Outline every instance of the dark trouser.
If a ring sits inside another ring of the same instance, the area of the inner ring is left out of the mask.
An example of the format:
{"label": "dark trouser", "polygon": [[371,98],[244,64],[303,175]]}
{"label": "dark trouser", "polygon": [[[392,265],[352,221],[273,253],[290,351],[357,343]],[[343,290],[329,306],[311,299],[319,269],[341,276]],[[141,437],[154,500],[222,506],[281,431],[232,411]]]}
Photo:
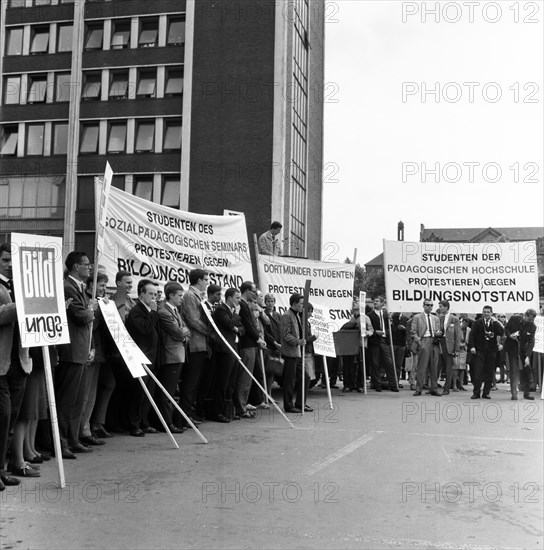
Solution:
{"label": "dark trouser", "polygon": [[517,396],[518,388],[518,383],[524,395],[530,393],[530,372],[529,368],[524,368],[525,357],[520,357],[516,349],[515,351],[509,351],[508,355],[510,367],[510,387],[512,396]]}
{"label": "dark trouser", "polygon": [[112,357],[109,362],[115,381],[115,387],[111,397],[106,416],[106,427],[115,432],[122,432],[128,429],[129,424],[128,417],[128,405],[131,393],[134,386],[134,380],[130,372],[123,359],[119,357]]}
{"label": "dark trouser", "polygon": [[[151,408],[151,404],[150,400],[143,389],[138,378],[134,378],[132,382],[132,388],[128,403],[128,418],[130,430],[136,430],[140,428],[144,429],[149,427],[149,412]],[[152,398],[153,397],[156,384],[150,375],[140,378],[147,388]],[[150,364],[148,366],[155,376],[157,374],[154,365]]]}
{"label": "dark trouser", "polygon": [[[338,375],[339,357],[330,357],[326,357],[328,376],[329,374],[330,384],[331,386],[336,385]],[[321,384],[326,387],[326,382],[325,378],[326,376],[324,369],[323,370],[322,380]],[[320,361],[322,365],[323,358],[322,360],[321,356],[316,356],[316,361]]]}
{"label": "dark trouser", "polygon": [[192,352],[188,353],[187,362],[182,370],[180,385],[180,406],[187,416],[194,416],[193,408],[204,370],[208,359],[208,354],[206,350],[199,352]]}
{"label": "dark trouser", "polygon": [[450,391],[451,387],[452,378],[453,358],[453,354],[449,354],[447,350],[446,343],[445,339],[441,339],[440,346],[442,360],[443,370],[445,377],[444,390]]}
{"label": "dark trouser", "polygon": [[473,394],[477,396],[480,396],[481,387],[483,382],[483,387],[482,396],[488,396],[493,383],[496,365],[496,350],[485,350],[483,351],[477,350],[476,356],[473,360],[473,369],[471,369],[471,377],[474,385]]}
{"label": "dark trouser", "polygon": [[[157,377],[166,390],[171,397],[174,397],[175,392],[182,368],[182,363],[175,363],[171,364],[165,364],[160,366]],[[172,425],[173,409],[173,405],[160,388],[158,389],[156,399],[156,403],[159,410],[165,421],[168,426]]]}
{"label": "dark trouser", "polygon": [[[284,366],[282,386],[283,392],[284,410],[289,410],[295,407],[302,409],[302,362],[301,358],[284,357]],[[308,375],[304,372],[304,391],[305,403],[307,399],[310,379]],[[296,401],[294,406],[293,404],[293,398],[296,391]]]}
{"label": "dark trouser", "polygon": [[84,391],[83,384],[85,365],[77,363],[60,362],[56,370],[55,384],[56,400],[61,448],[66,449],[79,444],[79,425],[83,408]]}
{"label": "dark trouser", "polygon": [[343,384],[344,388],[347,388],[352,390],[356,390],[356,375],[357,365],[355,362],[355,356],[342,356],[343,374]]}
{"label": "dark trouser", "polygon": [[395,376],[392,363],[390,346],[385,342],[385,338],[382,338],[383,341],[376,345],[369,347],[371,359],[371,383],[373,388],[381,389],[380,375],[381,365],[382,361],[384,363],[385,371],[390,388],[396,388]]}
{"label": "dark trouser", "polygon": [[395,363],[395,366],[397,374],[397,380],[401,380],[401,371],[403,366],[405,353],[405,346],[398,345],[394,345],[393,347]]}
{"label": "dark trouser", "polygon": [[236,381],[237,371],[236,366],[238,361],[231,352],[225,353],[218,352],[216,355],[216,369],[215,392],[215,399],[217,414],[221,414],[229,418],[231,413],[232,405],[232,398]]}
{"label": "dark trouser", "polygon": [[[265,387],[265,383],[263,375],[263,364],[261,361],[261,351],[262,351],[262,357],[265,366],[269,351],[265,349],[260,351],[257,348],[256,357],[253,375],[263,388]],[[256,406],[266,401],[266,397],[261,389],[253,381],[250,391],[248,402],[253,405]],[[266,384],[268,393],[270,394],[268,384]]]}
{"label": "dark trouser", "polygon": [[196,394],[196,411],[199,416],[213,418],[217,415],[215,404],[215,387],[216,367],[215,350],[211,357],[207,357],[206,361],[201,374],[201,379]]}
{"label": "dark trouser", "polygon": [[438,386],[437,376],[439,352],[438,346],[433,345],[433,337],[423,337],[421,341],[417,356],[418,357],[417,372],[416,391],[421,392],[427,376],[427,372],[429,371],[430,379],[430,387],[432,392],[437,392]]}
{"label": "dark trouser", "polygon": [[115,378],[110,364],[106,363],[102,363],[100,369],[95,405],[91,417],[91,425],[97,424],[104,425],[106,421],[106,415],[109,403],[116,385]]}
{"label": "dark trouser", "polygon": [[21,404],[23,399],[26,382],[28,376],[19,364],[11,366],[6,374],[0,377],[0,470],[3,471],[10,434],[12,431],[18,416]]}
{"label": "dark trouser", "polygon": [[[252,382],[252,378],[244,368],[240,366],[238,370],[234,394],[233,398],[236,409],[239,414],[247,413],[247,405]],[[242,361],[250,373],[253,374],[256,359],[257,347],[251,347],[249,348],[242,348],[240,351],[240,356]]]}

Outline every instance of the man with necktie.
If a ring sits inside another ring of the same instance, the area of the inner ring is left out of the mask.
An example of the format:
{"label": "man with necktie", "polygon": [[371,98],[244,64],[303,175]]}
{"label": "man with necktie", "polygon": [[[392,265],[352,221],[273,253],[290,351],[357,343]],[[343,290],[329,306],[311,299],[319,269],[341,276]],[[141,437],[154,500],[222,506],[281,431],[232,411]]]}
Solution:
{"label": "man with necktie", "polygon": [[8,445],[9,435],[15,425],[24,394],[27,376],[33,366],[27,348],[21,348],[13,288],[11,250],[11,246],[7,243],[1,243],[0,248],[0,492],[7,486],[19,485],[20,481],[13,477],[4,474],[4,465]]}
{"label": "man with necktie", "polygon": [[70,337],[70,344],[58,345],[59,363],[55,375],[55,389],[62,456],[66,459],[76,459],[75,453],[91,453],[91,449],[79,443],[79,426],[85,403],[83,377],[86,364],[90,357],[91,334],[95,313],[98,305],[97,299],[91,300],[86,292],[86,282],[89,277],[91,264],[86,252],[72,251],[67,256],[65,262],[68,274],[64,282],[64,289],[65,299],[71,301],[67,309],[67,318]]}
{"label": "man with necktie", "polygon": [[445,381],[443,395],[449,395],[452,379],[454,358],[457,357],[460,351],[461,333],[460,323],[458,318],[450,313],[450,302],[447,300],[442,300],[439,302],[440,312],[439,318],[440,324],[440,330],[443,334],[440,338],[440,350],[445,370]]}
{"label": "man with necktie", "polygon": [[498,341],[503,334],[504,330],[501,324],[493,318],[493,312],[491,306],[484,306],[483,311],[482,318],[475,322],[470,333],[468,346],[474,358],[471,373],[474,388],[471,399],[477,399],[481,397],[485,399],[490,399],[490,392],[495,374],[496,366],[496,355],[502,348]]}
{"label": "man with necktie", "polygon": [[433,302],[428,299],[424,299],[424,311],[414,316],[411,323],[412,352],[418,356],[416,390],[413,395],[420,396],[424,385],[428,370],[430,375],[430,394],[434,396],[438,396],[442,395],[438,391],[437,369],[440,350],[439,347],[439,339],[442,335],[439,319],[436,315],[432,314]]}
{"label": "man with necktie", "polygon": [[[158,306],[158,316],[161,340],[160,363],[158,378],[170,395],[174,395],[186,355],[185,348],[190,332],[183,321],[179,312],[183,295],[183,288],[178,282],[170,282],[165,285],[164,290],[165,300]],[[172,419],[173,406],[164,393],[160,392],[156,399],[157,405],[169,428],[172,433],[182,433],[187,428],[175,426]]]}

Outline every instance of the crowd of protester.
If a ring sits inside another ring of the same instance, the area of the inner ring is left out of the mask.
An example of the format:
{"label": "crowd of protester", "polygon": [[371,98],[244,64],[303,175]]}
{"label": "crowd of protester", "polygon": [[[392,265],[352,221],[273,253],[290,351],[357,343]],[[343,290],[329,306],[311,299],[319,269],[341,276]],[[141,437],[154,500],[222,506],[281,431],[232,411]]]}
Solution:
{"label": "crowd of protester", "polygon": [[[133,280],[129,271],[119,271],[114,277],[115,292],[107,293],[109,276],[98,267],[94,278],[87,254],[75,251],[67,255],[64,287],[70,344],[47,347],[54,374],[54,385],[62,458],[75,460],[78,454],[88,454],[116,433],[127,433],[136,438],[166,430],[152,407],[147,393],[152,396],[169,431],[180,434],[190,427],[186,417],[196,426],[206,420],[228,423],[243,418],[253,418],[257,409],[271,408],[268,395],[274,383],[281,385],[284,412],[295,414],[313,410],[306,402],[310,387],[338,389],[342,380],[342,392],[364,392],[366,384],[374,391],[399,392],[406,383],[417,397],[424,392],[437,396],[465,390],[469,381],[473,387],[472,398],[490,398],[490,392],[496,388],[496,371],[501,372],[499,382],[510,382],[511,399],[518,399],[518,385],[528,400],[542,374],[531,375],[534,335],[535,310],[527,310],[524,315],[495,316],[488,305],[476,319],[450,314],[447,300],[436,305],[426,300],[421,313],[409,315],[387,312],[384,297],[378,297],[361,312],[359,303],[354,302],[351,319],[340,329],[357,333],[359,353],[326,358],[328,382],[323,369],[324,358],[315,354],[311,326],[312,304],[305,311],[303,295],[291,294],[288,307],[282,315],[276,309],[274,295],[261,293],[253,281],[244,281],[240,288],[222,288],[209,282],[208,273],[201,269],[191,269],[186,290],[178,282],[167,282],[160,297],[157,283],[148,279],[139,280],[133,299]],[[50,459],[53,449],[49,423],[42,348],[22,349],[16,321],[9,245],[0,245],[0,489],[19,483],[18,477],[40,477],[40,464]],[[150,368],[165,390],[158,389],[152,376],[143,377],[145,388],[130,374],[102,316],[98,301],[113,302],[129,334],[147,357]],[[184,416],[172,404],[166,393],[178,402]],[[271,240],[275,245],[276,228],[272,228]]]}

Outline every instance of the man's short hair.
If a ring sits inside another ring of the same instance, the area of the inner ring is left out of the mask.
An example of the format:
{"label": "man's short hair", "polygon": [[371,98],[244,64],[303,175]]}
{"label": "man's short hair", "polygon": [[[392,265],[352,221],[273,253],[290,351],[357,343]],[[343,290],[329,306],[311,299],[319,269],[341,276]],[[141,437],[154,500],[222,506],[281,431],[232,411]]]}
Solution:
{"label": "man's short hair", "polygon": [[225,292],[225,301],[232,297],[237,293],[239,292],[239,290],[235,288],[231,287],[232,288],[228,288]]}
{"label": "man's short hair", "polygon": [[491,306],[487,305],[485,305],[482,310],[483,311],[487,309],[491,311],[492,314],[493,312],[493,308]]}
{"label": "man's short hair", "polygon": [[221,292],[221,287],[215,284],[209,284],[207,288],[207,296],[210,296],[218,292]]}
{"label": "man's short hair", "polygon": [[533,318],[533,319],[536,318],[537,314],[536,310],[532,309],[528,309],[525,313],[525,316]]}
{"label": "man's short hair", "polygon": [[4,242],[0,244],[0,256],[5,252],[9,254],[13,253],[12,252],[11,248],[11,244],[8,242]]}
{"label": "man's short hair", "polygon": [[[109,278],[106,273],[102,272],[98,271],[100,272],[97,272],[97,284],[101,283],[102,282],[106,282],[106,284],[109,280]],[[86,283],[86,287],[89,288],[93,285],[94,276],[90,276],[87,280]]]}
{"label": "man's short hair", "polygon": [[68,271],[71,272],[75,264],[80,264],[83,258],[88,256],[85,252],[79,251],[71,251],[67,256],[65,261],[65,265]]}
{"label": "man's short hair", "polygon": [[298,293],[293,293],[290,297],[289,302],[290,306],[291,306],[297,303],[302,299],[304,298],[302,294]]}
{"label": "man's short hair", "polygon": [[450,302],[448,300],[444,299],[445,300],[440,300],[439,303],[440,305],[446,307],[449,311],[450,307]]}
{"label": "man's short hair", "polygon": [[283,227],[281,223],[277,221],[273,221],[271,224],[270,229],[281,229]]}
{"label": "man's short hair", "polygon": [[155,282],[149,279],[143,279],[138,282],[137,289],[138,296],[139,295],[143,293],[146,292],[146,287],[149,285],[157,286]]}
{"label": "man's short hair", "polygon": [[118,271],[115,278],[115,282],[116,284],[120,282],[123,278],[129,276],[131,277],[132,276],[130,272],[125,270],[120,270],[122,271]]}
{"label": "man's short hair", "polygon": [[191,285],[196,285],[200,279],[204,279],[208,273],[204,270],[199,268],[198,268],[191,270],[189,273],[189,281]]}
{"label": "man's short hair", "polygon": [[266,301],[271,299],[275,301],[276,301],[275,295],[271,293],[267,293],[264,297],[265,302]]}
{"label": "man's short hair", "polygon": [[241,286],[240,289],[240,293],[243,294],[247,291],[252,289],[254,285],[255,284],[251,281],[244,281]]}
{"label": "man's short hair", "polygon": [[182,285],[177,282],[173,281],[171,281],[166,284],[164,288],[164,294],[167,301],[169,299],[171,295],[175,295],[177,292],[182,291],[184,290],[182,286]]}
{"label": "man's short hair", "polygon": [[375,297],[373,300],[378,300],[382,303],[385,303],[385,297],[384,297],[380,295],[376,296]]}

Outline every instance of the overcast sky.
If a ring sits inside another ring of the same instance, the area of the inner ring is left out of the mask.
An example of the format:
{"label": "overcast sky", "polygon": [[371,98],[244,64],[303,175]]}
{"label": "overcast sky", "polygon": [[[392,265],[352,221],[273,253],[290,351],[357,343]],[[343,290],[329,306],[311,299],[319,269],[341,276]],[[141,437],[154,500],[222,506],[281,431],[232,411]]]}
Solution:
{"label": "overcast sky", "polygon": [[[419,241],[420,223],[428,227],[473,227],[544,226],[543,159],[543,2],[498,1],[502,14],[495,9],[497,3],[481,2],[470,12],[463,2],[440,2],[441,7],[449,3],[448,11],[440,13],[440,23],[430,13],[424,23],[423,8],[434,9],[435,2],[404,2],[397,0],[337,0],[327,3],[326,26],[326,62],[325,149],[323,237],[325,251],[341,262],[358,248],[357,262],[364,264],[382,251],[382,239],[396,239],[398,220],[405,223],[405,240]],[[439,183],[431,173],[423,183],[424,162],[428,170],[440,166]],[[422,97],[422,90],[435,88],[438,81],[440,94],[437,103],[432,93]]]}

